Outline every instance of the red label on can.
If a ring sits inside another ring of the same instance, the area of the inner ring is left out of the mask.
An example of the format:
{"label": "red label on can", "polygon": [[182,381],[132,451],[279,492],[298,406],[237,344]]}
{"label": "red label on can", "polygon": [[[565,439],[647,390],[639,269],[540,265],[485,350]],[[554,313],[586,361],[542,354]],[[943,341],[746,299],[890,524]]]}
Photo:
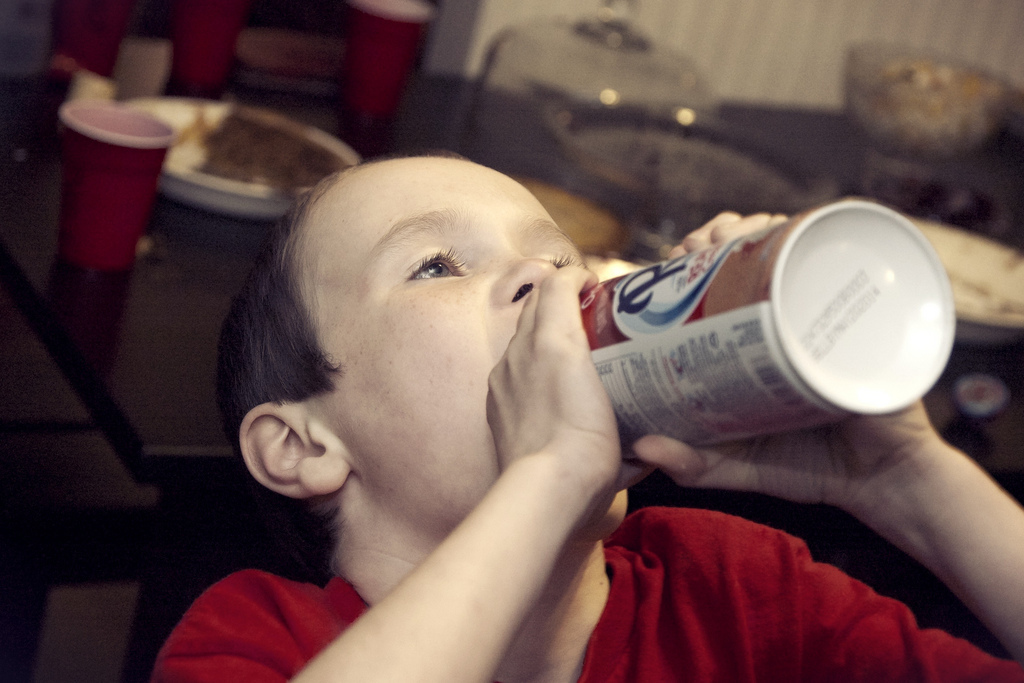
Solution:
{"label": "red label on can", "polygon": [[719,313],[768,299],[772,272],[779,246],[789,230],[787,225],[654,265],[601,283],[584,295],[581,305],[584,325],[592,351],[644,335],[655,334]]}

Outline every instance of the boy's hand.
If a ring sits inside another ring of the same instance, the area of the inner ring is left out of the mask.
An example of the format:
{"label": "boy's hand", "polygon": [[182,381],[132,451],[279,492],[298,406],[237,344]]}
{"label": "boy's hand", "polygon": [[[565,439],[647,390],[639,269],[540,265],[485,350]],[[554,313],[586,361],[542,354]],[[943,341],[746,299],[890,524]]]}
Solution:
{"label": "boy's hand", "polygon": [[669,258],[674,258],[718,244],[726,242],[785,222],[789,217],[779,214],[760,213],[744,217],[737,213],[731,212],[723,212],[701,227],[684,237],[681,243],[672,249],[669,254]]}
{"label": "boy's hand", "polygon": [[833,504],[856,514],[886,515],[877,505],[888,497],[884,494],[912,483],[927,466],[927,456],[942,442],[930,424],[922,404],[918,403],[902,411],[884,416],[853,416],[841,423],[702,448],[694,448],[668,437],[653,435],[644,437],[632,445],[638,459],[661,469],[680,485],[761,492],[799,502]]}
{"label": "boy's hand", "polygon": [[621,452],[613,409],[595,369],[581,321],[579,297],[581,292],[596,283],[596,276],[580,268],[566,266],[539,282],[526,298],[515,333],[504,356],[490,374],[487,413],[502,469],[520,458],[539,455],[557,458],[564,474],[578,481],[570,485],[591,495],[612,490],[621,469]]}
{"label": "boy's hand", "polygon": [[[874,483],[881,477],[899,475],[902,467],[911,468],[910,457],[939,441],[919,403],[901,412],[885,416],[854,416],[840,424],[764,437],[706,448],[693,448],[668,437],[652,435],[638,440],[633,446],[634,453],[643,461],[660,468],[681,485],[722,488],[761,492],[800,502],[828,502],[848,509],[872,504],[863,499],[871,497]],[[723,213],[685,238],[669,255],[675,257],[782,223],[787,217],[779,215],[757,214],[744,218],[734,213]]]}
{"label": "boy's hand", "polygon": [[[694,448],[665,436],[647,435],[633,444],[633,451],[642,461],[662,469],[679,484],[761,492],[803,502],[823,502],[842,507],[933,571],[995,634],[1020,663],[1024,663],[1024,525],[1024,509],[972,460],[943,441],[933,428],[920,401],[904,410],[881,416],[854,415],[837,424],[704,448]],[[737,214],[723,214],[685,239],[671,254],[677,256],[781,222],[782,217],[754,216],[742,220]]]}

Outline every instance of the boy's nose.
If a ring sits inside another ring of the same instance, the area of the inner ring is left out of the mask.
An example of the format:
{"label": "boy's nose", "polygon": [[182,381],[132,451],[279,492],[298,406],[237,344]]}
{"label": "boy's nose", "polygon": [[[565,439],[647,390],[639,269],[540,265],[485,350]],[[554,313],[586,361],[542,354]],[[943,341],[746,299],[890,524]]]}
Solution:
{"label": "boy's nose", "polygon": [[496,299],[499,305],[516,304],[526,297],[536,286],[557,269],[549,260],[537,258],[521,259],[510,266],[508,271],[498,286],[496,293]]}
{"label": "boy's nose", "polygon": [[527,294],[533,289],[533,283],[526,283],[519,288],[512,300],[513,303],[517,302]]}

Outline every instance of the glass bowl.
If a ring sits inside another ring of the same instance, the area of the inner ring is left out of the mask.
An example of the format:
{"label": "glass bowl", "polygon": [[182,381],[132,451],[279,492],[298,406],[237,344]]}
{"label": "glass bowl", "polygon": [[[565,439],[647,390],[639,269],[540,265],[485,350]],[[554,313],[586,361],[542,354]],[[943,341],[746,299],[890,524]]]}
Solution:
{"label": "glass bowl", "polygon": [[972,66],[925,52],[888,44],[866,43],[852,46],[847,54],[845,74],[845,104],[847,113],[865,132],[873,143],[890,152],[938,158],[946,158],[975,151],[982,147],[1003,124],[1006,110],[1006,87],[997,79]]}

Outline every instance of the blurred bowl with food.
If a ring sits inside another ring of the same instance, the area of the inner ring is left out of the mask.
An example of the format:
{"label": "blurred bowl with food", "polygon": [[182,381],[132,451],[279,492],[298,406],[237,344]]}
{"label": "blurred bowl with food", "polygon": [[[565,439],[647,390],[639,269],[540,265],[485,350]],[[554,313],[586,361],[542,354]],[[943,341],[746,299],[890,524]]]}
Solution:
{"label": "blurred bowl with food", "polygon": [[977,151],[1004,125],[1007,102],[1007,89],[1000,80],[971,65],[924,51],[883,43],[864,43],[852,46],[847,53],[845,69],[845,104],[847,113],[875,144],[888,151],[935,158],[945,158]]}
{"label": "blurred bowl with food", "polygon": [[258,220],[274,220],[286,212],[297,194],[331,173],[358,163],[361,156],[342,141],[315,127],[304,124],[271,110],[234,104],[229,102],[187,98],[162,97],[133,99],[128,104],[152,114],[175,129],[177,138],[165,159],[159,190],[172,199],[216,213]]}

